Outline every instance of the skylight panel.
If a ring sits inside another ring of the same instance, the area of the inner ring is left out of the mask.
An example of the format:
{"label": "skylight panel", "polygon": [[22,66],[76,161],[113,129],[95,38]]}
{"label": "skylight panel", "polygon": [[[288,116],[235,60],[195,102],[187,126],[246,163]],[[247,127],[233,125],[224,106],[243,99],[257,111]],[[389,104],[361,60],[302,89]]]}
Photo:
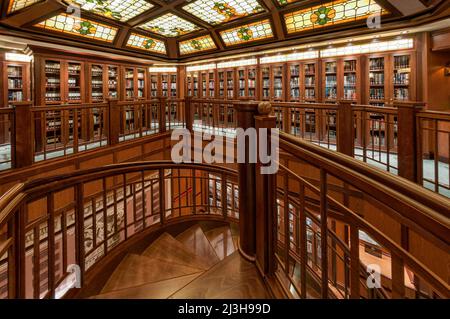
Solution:
{"label": "skylight panel", "polygon": [[293,33],[330,26],[343,23],[365,19],[375,14],[386,14],[387,12],[373,0],[337,0],[305,9],[285,14],[284,17],[285,22],[288,33]]}
{"label": "skylight panel", "polygon": [[60,32],[92,39],[112,43],[117,33],[118,29],[104,24],[81,18],[65,14],[60,14],[36,24],[35,27],[37,27],[56,32]]}
{"label": "skylight panel", "polygon": [[10,1],[7,12],[9,13],[7,14],[15,12],[39,2],[41,2],[44,0],[14,0]]}
{"label": "skylight panel", "polygon": [[180,53],[181,55],[193,53],[198,52],[215,49],[217,47],[216,46],[213,40],[210,35],[206,35],[206,36],[199,37],[184,41],[180,42],[179,45]]}
{"label": "skylight panel", "polygon": [[189,33],[199,29],[199,27],[192,23],[171,13],[166,14],[149,21],[144,24],[140,25],[141,28],[148,31],[163,35],[169,37],[174,37]]}
{"label": "skylight panel", "polygon": [[220,32],[220,34],[224,42],[227,46],[245,43],[264,39],[273,37],[273,34],[270,22],[267,18],[267,20],[260,21],[240,26]]}
{"label": "skylight panel", "polygon": [[215,1],[203,0],[198,0],[182,7],[183,9],[193,15],[213,25],[223,23],[254,14],[264,11],[264,10],[257,0],[219,0]]}
{"label": "skylight panel", "polygon": [[102,16],[116,20],[120,21],[125,22],[137,16],[154,7],[152,4],[144,0],[69,0],[66,2],[71,2],[77,4],[84,10],[89,11]]}
{"label": "skylight panel", "polygon": [[166,54],[166,47],[164,42],[160,40],[141,35],[134,33],[132,33],[129,38],[127,42],[126,46],[129,47],[145,50],[154,52],[159,53]]}

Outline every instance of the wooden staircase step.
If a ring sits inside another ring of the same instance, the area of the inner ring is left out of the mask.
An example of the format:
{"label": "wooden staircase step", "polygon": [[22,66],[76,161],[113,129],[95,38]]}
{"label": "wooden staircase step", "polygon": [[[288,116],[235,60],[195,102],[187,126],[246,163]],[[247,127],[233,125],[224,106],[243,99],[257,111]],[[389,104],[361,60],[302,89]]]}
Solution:
{"label": "wooden staircase step", "polygon": [[137,286],[154,282],[196,273],[200,271],[198,268],[189,267],[189,266],[172,263],[155,258],[151,259],[144,256],[130,254],[126,256],[115,270],[102,290],[101,294],[108,292]]}
{"label": "wooden staircase step", "polygon": [[185,231],[175,238],[184,245],[190,251],[203,259],[209,267],[213,266],[220,261],[220,260],[211,244],[205,235],[203,231],[199,225],[195,225]]}
{"label": "wooden staircase step", "polygon": [[235,224],[231,223],[233,224],[230,224],[230,229],[232,236],[234,244],[235,244],[236,250],[238,249],[238,241],[240,229],[239,231],[239,225]]}
{"label": "wooden staircase step", "polygon": [[91,299],[163,299],[167,298],[177,291],[184,287],[200,275],[203,272],[199,272],[194,274],[172,278],[173,279],[164,280],[129,288],[122,289],[98,295],[91,297]]}
{"label": "wooden staircase step", "polygon": [[238,252],[229,256],[201,275],[185,287],[173,294],[170,298],[181,299],[201,299],[206,298],[235,299],[260,299],[269,298],[264,285],[255,265],[242,258]]}
{"label": "wooden staircase step", "polygon": [[205,235],[211,244],[220,260],[222,260],[236,251],[236,247],[235,247],[230,229],[227,225],[222,227],[219,227],[211,229],[205,232]]}
{"label": "wooden staircase step", "polygon": [[194,268],[198,268],[202,270],[205,270],[209,268],[209,265],[203,260],[195,254],[186,248],[183,244],[167,233],[163,233],[160,237],[149,246],[141,255],[151,258],[157,258],[169,262],[173,262],[178,264],[187,265]]}

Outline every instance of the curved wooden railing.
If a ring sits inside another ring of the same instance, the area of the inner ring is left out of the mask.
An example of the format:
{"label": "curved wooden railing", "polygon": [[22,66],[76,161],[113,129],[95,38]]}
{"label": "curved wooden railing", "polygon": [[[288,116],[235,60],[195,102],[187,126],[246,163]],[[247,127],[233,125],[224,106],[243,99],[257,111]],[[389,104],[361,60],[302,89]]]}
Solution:
{"label": "curved wooden railing", "polygon": [[77,276],[68,271],[79,268],[81,286],[90,269],[127,240],[139,234],[153,231],[177,222],[199,219],[238,220],[237,176],[235,171],[209,165],[178,165],[165,161],[153,162],[140,162],[112,165],[44,178],[18,184],[0,198],[0,298],[60,298],[73,286]]}
{"label": "curved wooden railing", "polygon": [[[288,288],[299,296],[306,297],[314,292],[307,277],[308,271],[312,271],[316,278],[320,278],[320,288],[317,297],[360,298],[386,297],[393,298],[421,298],[450,297],[447,268],[433,258],[448,258],[450,226],[450,201],[413,183],[400,179],[341,154],[322,148],[281,132],[280,141],[280,170],[277,177],[278,235],[277,254],[280,267],[283,271],[282,282],[289,282]],[[380,268],[380,286],[374,290],[367,280],[369,275],[364,267],[378,263]],[[374,253],[382,258],[372,258]]]}

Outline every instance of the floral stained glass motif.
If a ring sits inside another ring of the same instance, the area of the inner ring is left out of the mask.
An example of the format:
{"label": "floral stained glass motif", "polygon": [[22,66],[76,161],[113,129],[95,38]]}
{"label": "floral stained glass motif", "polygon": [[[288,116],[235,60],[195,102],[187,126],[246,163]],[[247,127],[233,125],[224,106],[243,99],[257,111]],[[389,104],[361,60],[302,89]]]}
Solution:
{"label": "floral stained glass motif", "polygon": [[203,51],[214,49],[216,48],[216,46],[214,42],[211,37],[212,36],[207,35],[205,36],[199,37],[192,39],[180,42],[179,47],[181,55],[193,53]]}
{"label": "floral stained glass motif", "polygon": [[71,2],[76,4],[80,6],[84,10],[89,11],[102,16],[116,20],[124,22],[129,20],[133,18],[154,7],[152,4],[144,0],[66,0],[67,2]]}
{"label": "floral stained glass motif", "polygon": [[134,33],[132,33],[129,38],[127,42],[126,46],[139,49],[165,54],[166,52],[166,47],[164,42],[160,40],[141,35]]}
{"label": "floral stained glass motif", "polygon": [[223,31],[219,32],[224,42],[227,46],[239,44],[254,41],[260,40],[273,37],[273,34],[270,22],[269,20],[260,21],[244,25]]}
{"label": "floral stained glass motif", "polygon": [[64,14],[60,14],[36,24],[35,27],[37,27],[52,31],[65,33],[75,35],[106,42],[113,42],[118,30],[117,28],[96,22]]}
{"label": "floral stained glass motif", "polygon": [[44,1],[42,0],[13,0],[11,1],[10,1],[7,13],[12,13],[22,9],[30,6],[36,3]]}
{"label": "floral stained glass motif", "polygon": [[198,0],[183,6],[183,9],[193,15],[213,25],[216,25],[264,11],[263,7],[259,4],[257,0],[216,0],[212,1],[206,0]]}
{"label": "floral stained glass motif", "polygon": [[335,1],[326,3],[309,8],[285,14],[284,17],[286,26],[288,33],[293,33],[349,22],[365,19],[375,14],[387,14],[388,12],[378,5],[375,0],[337,0]]}
{"label": "floral stained glass motif", "polygon": [[298,1],[300,0],[277,0],[280,5],[283,6],[288,5],[286,4],[293,3]]}
{"label": "floral stained glass motif", "polygon": [[139,26],[145,30],[163,35],[169,37],[174,37],[182,35],[199,29],[199,27],[192,23],[171,13],[164,14],[166,15],[158,17],[143,24]]}

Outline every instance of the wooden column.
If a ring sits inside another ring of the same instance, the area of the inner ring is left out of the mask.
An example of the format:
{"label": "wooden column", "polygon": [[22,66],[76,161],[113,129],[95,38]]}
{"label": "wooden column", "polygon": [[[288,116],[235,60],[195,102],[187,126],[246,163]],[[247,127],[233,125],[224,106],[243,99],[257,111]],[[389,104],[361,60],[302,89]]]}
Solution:
{"label": "wooden column", "polygon": [[164,97],[160,97],[159,100],[159,132],[162,133],[166,131],[166,111],[167,99]]}
{"label": "wooden column", "polygon": [[417,181],[417,162],[416,117],[416,112],[420,110],[424,107],[424,103],[408,102],[395,102],[394,106],[398,108],[398,175],[416,183]]}
{"label": "wooden column", "polygon": [[33,146],[34,138],[32,128],[32,114],[31,110],[32,102],[28,101],[26,102],[18,102],[13,104],[15,109],[14,120],[14,126],[13,139],[15,153],[14,156],[14,168],[20,168],[33,165],[34,149],[34,144]]}
{"label": "wooden column", "polygon": [[108,143],[110,146],[115,145],[119,143],[120,127],[120,122],[121,118],[120,113],[120,108],[118,105],[118,103],[117,99],[109,99],[108,102],[109,106],[108,111],[108,123],[107,121],[108,128],[107,133],[108,131]]}
{"label": "wooden column", "polygon": [[349,156],[353,157],[354,153],[354,121],[352,109],[352,101],[346,100],[341,100],[338,107],[337,122],[337,148],[338,152],[342,153]]}
{"label": "wooden column", "polygon": [[[256,251],[256,233],[255,229],[256,217],[255,170],[255,164],[249,163],[249,150],[248,143],[246,143],[245,156],[245,163],[238,163],[238,182],[240,191],[239,202],[240,231],[239,250],[247,259],[254,260]],[[234,107],[237,112],[237,127],[244,129],[255,127],[255,115],[257,115],[257,104],[242,102],[240,103],[235,103]]]}
{"label": "wooden column", "polygon": [[[276,175],[272,174],[262,174],[260,168],[264,166],[258,157],[258,161],[255,168],[256,216],[256,264],[262,274],[273,274],[276,268],[275,257],[277,220],[276,197]],[[269,153],[271,149],[271,129],[276,128],[276,117],[270,114],[271,109],[263,110],[260,106],[259,111],[262,115],[255,116],[255,126],[258,132],[262,128],[267,128],[268,132],[267,141],[260,141],[260,136],[258,136],[258,148],[261,142],[267,143],[267,149]]]}
{"label": "wooden column", "polygon": [[186,126],[187,129],[191,131],[192,131],[193,127],[193,111],[191,108],[191,98],[190,96],[186,96],[185,99],[184,111],[184,115]]}

